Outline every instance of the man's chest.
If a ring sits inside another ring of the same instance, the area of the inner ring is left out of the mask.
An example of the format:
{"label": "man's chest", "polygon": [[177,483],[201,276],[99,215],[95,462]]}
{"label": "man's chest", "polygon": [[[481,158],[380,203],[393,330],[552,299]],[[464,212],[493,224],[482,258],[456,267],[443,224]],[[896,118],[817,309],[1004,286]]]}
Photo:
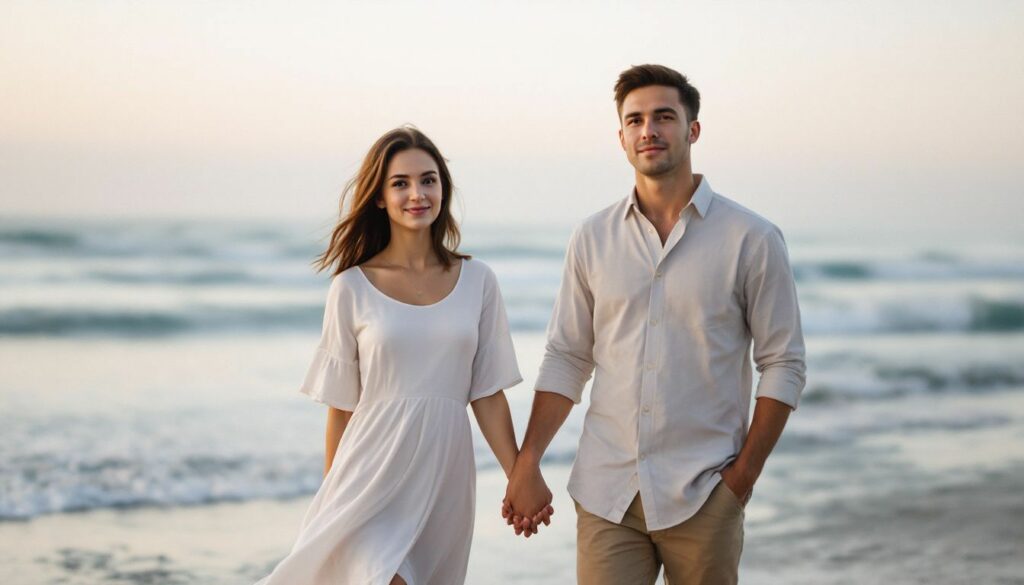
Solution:
{"label": "man's chest", "polygon": [[586,272],[594,302],[595,324],[606,318],[657,321],[662,320],[695,328],[712,327],[727,324],[739,325],[743,320],[745,312],[742,275],[739,263],[740,254],[726,243],[705,238],[689,237],[687,233],[668,250],[654,248],[642,237],[621,237],[617,243],[609,242],[595,250]]}

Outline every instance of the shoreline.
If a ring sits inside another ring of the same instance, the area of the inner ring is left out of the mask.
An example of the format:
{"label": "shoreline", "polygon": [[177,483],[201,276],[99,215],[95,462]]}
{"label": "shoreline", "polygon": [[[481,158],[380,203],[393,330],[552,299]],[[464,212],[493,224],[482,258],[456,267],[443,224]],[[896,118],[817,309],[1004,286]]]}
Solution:
{"label": "shoreline", "polygon": [[[213,585],[251,583],[268,574],[293,545],[301,521],[313,494],[288,500],[259,500],[167,508],[155,507],[95,510],[57,514],[0,523],[0,581],[6,585],[36,585],[44,583],[102,584],[114,583],[176,585],[193,584]],[[500,468],[478,471],[475,533],[466,583],[514,583],[539,577],[556,578],[552,583],[567,583],[575,580],[575,513],[565,488],[569,466],[547,465],[546,477],[554,495],[555,514],[552,524],[530,539],[516,537],[500,516],[500,503],[506,480]],[[528,564],[508,563],[508,556],[531,559]]]}
{"label": "shoreline", "polygon": [[[1024,585],[1024,524],[1019,523],[1024,511],[1018,488],[1024,484],[1024,463],[983,473],[967,482],[906,490],[844,501],[807,502],[803,522],[781,524],[768,519],[760,508],[768,506],[769,493],[748,505],[741,583],[757,585],[811,585],[873,582],[926,583],[986,582]],[[38,583],[204,585],[251,583],[266,575],[290,549],[311,496],[282,501],[262,500],[176,508],[109,509],[41,517],[32,520],[0,523],[0,581],[8,585],[26,585]],[[575,513],[565,488],[570,467],[550,464],[544,471],[555,497],[552,524],[530,539],[515,537],[497,513],[505,478],[499,470],[478,473],[476,525],[466,584],[475,585],[524,584],[555,585],[575,582]]]}

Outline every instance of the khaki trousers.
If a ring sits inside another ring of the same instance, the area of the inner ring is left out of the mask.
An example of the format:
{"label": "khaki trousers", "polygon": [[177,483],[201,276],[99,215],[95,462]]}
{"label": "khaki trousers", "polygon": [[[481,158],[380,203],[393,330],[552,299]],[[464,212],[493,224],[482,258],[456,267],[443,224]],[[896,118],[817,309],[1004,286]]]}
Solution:
{"label": "khaki trousers", "polygon": [[665,585],[735,585],[738,581],[738,566],[743,544],[743,505],[724,483],[720,482],[714,489],[706,502],[694,516],[675,526],[663,530],[647,531],[640,495],[634,499],[620,525],[586,512],[577,502],[577,576],[579,585],[654,585],[662,563],[665,568]]}

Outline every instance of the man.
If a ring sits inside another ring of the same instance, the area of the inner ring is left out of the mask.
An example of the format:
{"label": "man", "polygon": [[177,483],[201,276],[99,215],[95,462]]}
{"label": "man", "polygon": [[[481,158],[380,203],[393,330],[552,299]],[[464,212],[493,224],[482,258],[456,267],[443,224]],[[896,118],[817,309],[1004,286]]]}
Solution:
{"label": "man", "polygon": [[[590,402],[568,488],[576,504],[578,519],[577,582],[587,585],[653,583],[662,564],[671,585],[736,583],[743,540],[743,507],[805,384],[804,348],[794,282],[782,233],[772,223],[712,190],[707,178],[692,173],[690,149],[700,136],[699,93],[680,73],[660,65],[641,65],[622,72],[615,87],[621,145],[635,171],[635,188],[630,196],[588,218],[571,236],[562,283],[548,331],[546,353],[536,384],[533,408],[521,452],[510,476],[504,513],[517,515],[517,530],[534,533],[552,499],[538,466],[542,455],[595,371]],[[748,426],[752,381],[751,350],[760,377],[752,423]]]}

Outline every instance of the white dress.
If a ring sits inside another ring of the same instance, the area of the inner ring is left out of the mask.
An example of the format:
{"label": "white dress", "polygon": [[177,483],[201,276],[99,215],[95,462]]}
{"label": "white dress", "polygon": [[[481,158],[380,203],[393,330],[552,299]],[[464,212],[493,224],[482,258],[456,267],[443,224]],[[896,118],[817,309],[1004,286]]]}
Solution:
{"label": "white dress", "polygon": [[410,585],[451,585],[464,583],[474,523],[475,467],[467,404],[521,382],[501,294],[493,271],[479,260],[464,260],[456,285],[447,297],[432,305],[418,306],[399,302],[376,289],[357,266],[346,270],[333,278],[328,295],[321,341],[300,391],[316,400],[353,413],[329,471],[309,506],[292,550],[259,585],[387,585],[396,573]]}

